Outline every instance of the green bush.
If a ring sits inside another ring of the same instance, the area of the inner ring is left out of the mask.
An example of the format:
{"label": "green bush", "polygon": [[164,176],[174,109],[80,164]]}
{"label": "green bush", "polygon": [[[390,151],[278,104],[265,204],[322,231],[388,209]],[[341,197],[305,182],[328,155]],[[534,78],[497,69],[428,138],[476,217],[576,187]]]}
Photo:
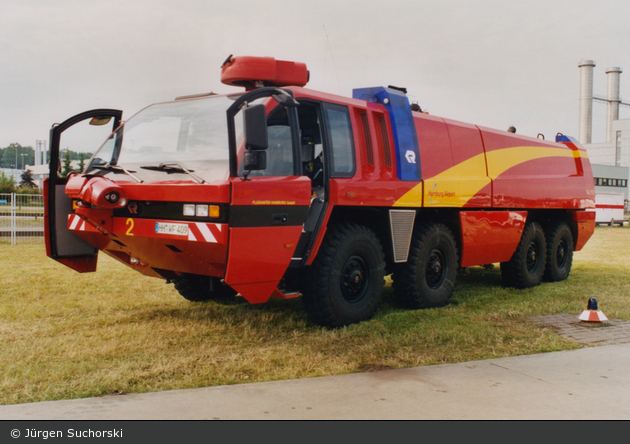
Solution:
{"label": "green bush", "polygon": [[38,188],[33,188],[29,186],[22,186],[14,189],[16,194],[25,195],[34,195],[41,194],[41,190]]}
{"label": "green bush", "polygon": [[0,193],[14,193],[16,188],[15,185],[15,181],[12,175],[5,175],[4,171],[0,171]]}

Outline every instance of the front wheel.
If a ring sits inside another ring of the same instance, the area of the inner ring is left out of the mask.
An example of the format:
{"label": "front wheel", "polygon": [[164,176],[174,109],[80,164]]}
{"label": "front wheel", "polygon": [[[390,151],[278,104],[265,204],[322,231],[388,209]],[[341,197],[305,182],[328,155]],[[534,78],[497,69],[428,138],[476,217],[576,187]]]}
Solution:
{"label": "front wheel", "polygon": [[458,264],[458,257],[455,239],[449,228],[442,224],[434,223],[419,226],[414,232],[407,262],[396,266],[393,276],[393,284],[396,296],[404,306],[411,308],[421,308],[438,307],[447,304],[452,294],[456,279]]}
{"label": "front wheel", "polygon": [[545,269],[547,253],[545,236],[542,227],[537,222],[533,222],[526,225],[519,243],[511,258],[508,262],[501,263],[501,273],[503,282],[505,286],[522,289],[534,287],[541,283]]}
{"label": "front wheel", "polygon": [[329,228],[315,260],[306,271],[306,277],[302,290],[302,299],[306,311],[312,321],[322,326],[339,327],[363,321],[371,318],[376,310],[383,291],[385,263],[381,243],[370,229],[360,225],[347,223]]}

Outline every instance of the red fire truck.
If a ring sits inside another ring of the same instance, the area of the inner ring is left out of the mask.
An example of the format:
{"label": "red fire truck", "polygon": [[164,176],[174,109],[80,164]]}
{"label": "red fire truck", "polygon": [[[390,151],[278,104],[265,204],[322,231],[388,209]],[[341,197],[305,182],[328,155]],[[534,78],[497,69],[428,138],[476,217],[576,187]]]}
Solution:
{"label": "red fire truck", "polygon": [[[224,84],[244,87],[246,91],[224,95],[191,96],[149,106],[122,123],[122,111],[101,108],[80,114],[50,129],[51,170],[45,186],[47,255],[79,272],[95,272],[99,250],[143,274],[172,282],[182,296],[194,302],[240,295],[251,303],[301,295],[306,312],[316,324],[337,327],[369,319],[378,307],[386,275],[392,274],[394,292],[402,305],[413,308],[443,306],[450,300],[459,268],[499,263],[504,285],[523,289],[569,277],[574,251],[580,250],[593,233],[595,224],[593,177],[586,151],[574,139],[558,134],[555,143],[430,115],[409,102],[404,90],[393,86],[355,89],[352,99],[306,89],[309,75],[305,64],[264,57],[229,57],[222,66],[221,79]],[[69,128],[82,120],[94,125],[111,124],[113,130],[80,174],[58,175],[60,137]]]}

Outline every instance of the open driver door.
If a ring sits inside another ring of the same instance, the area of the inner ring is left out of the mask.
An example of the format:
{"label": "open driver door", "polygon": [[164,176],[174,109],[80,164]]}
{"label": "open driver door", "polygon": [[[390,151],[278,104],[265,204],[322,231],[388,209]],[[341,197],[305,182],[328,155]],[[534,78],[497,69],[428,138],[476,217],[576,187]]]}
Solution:
{"label": "open driver door", "polygon": [[[96,270],[98,250],[73,234],[68,228],[68,216],[73,213],[72,200],[64,193],[68,178],[60,176],[60,142],[62,134],[68,129],[79,123],[90,119],[89,125],[100,127],[112,123],[111,132],[120,125],[123,111],[110,109],[97,109],[81,113],[70,118],[60,124],[54,124],[50,131],[50,153],[49,176],[44,182],[44,200],[45,204],[44,223],[44,232],[47,256],[79,272],[92,272]],[[102,131],[94,131],[94,138],[97,134],[102,136]],[[95,150],[99,145],[100,141],[96,140],[94,146]]]}

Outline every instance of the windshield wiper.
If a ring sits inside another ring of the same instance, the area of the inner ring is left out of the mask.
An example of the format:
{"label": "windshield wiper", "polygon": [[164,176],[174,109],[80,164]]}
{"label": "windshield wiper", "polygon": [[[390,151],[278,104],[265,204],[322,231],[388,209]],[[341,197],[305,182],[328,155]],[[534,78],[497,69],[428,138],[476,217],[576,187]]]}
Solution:
{"label": "windshield wiper", "polygon": [[135,173],[136,171],[126,169],[122,167],[117,165],[113,165],[109,163],[104,164],[99,164],[91,165],[91,169],[92,168],[109,171],[116,173],[118,172],[123,173],[129,176],[134,179],[138,183],[143,183],[144,181],[131,173]]}
{"label": "windshield wiper", "polygon": [[161,163],[155,167],[154,165],[140,166],[140,168],[149,170],[158,171],[163,171],[168,174],[179,173],[185,173],[191,176],[197,183],[202,184],[207,182],[195,174],[193,170],[188,169],[178,164],[172,163],[167,164]]}

